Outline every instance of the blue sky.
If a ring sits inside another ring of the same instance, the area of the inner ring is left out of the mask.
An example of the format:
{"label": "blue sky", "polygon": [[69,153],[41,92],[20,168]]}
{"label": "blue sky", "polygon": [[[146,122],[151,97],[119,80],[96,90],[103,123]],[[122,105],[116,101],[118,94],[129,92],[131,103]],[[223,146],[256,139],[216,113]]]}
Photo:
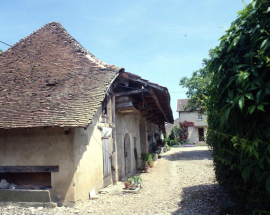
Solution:
{"label": "blue sky", "polygon": [[[185,76],[190,77],[193,71],[198,70],[202,65],[202,59],[208,57],[208,51],[219,44],[219,39],[230,25],[237,17],[236,12],[243,9],[242,0],[139,0],[135,1],[117,0],[68,0],[2,0],[0,11],[0,40],[12,45],[49,22],[55,21],[60,22],[67,31],[84,47],[104,62],[120,67],[124,67],[126,71],[139,75],[143,78],[168,88],[171,95],[171,107],[176,119],[176,99],[186,98],[185,91],[179,85],[180,78]],[[0,44],[0,49],[7,50],[7,46]]]}

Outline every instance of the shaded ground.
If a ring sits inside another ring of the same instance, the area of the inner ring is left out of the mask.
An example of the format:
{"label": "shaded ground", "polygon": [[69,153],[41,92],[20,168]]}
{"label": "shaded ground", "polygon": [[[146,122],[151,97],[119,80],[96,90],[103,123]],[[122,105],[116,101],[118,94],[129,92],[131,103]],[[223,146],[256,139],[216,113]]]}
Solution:
{"label": "shaded ground", "polygon": [[214,180],[214,175],[211,157],[211,151],[205,146],[200,147],[180,148],[173,148],[162,156],[150,173],[142,173],[141,176],[143,180],[143,188],[136,194],[123,192],[123,183],[119,181],[118,185],[105,188],[101,194],[99,199],[90,201],[74,208],[68,208],[62,207],[53,209],[41,208],[28,208],[8,207],[0,208],[0,214],[30,214],[175,214],[217,214],[219,210],[219,206],[229,203],[229,198],[221,192],[221,189]]}

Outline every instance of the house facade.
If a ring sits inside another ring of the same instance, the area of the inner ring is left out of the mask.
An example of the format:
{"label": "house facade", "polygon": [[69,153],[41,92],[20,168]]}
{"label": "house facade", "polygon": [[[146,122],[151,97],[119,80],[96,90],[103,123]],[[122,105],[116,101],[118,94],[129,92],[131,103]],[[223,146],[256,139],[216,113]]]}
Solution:
{"label": "house facade", "polygon": [[108,65],[97,58],[85,49],[73,38],[66,31],[58,22],[47,24],[20,41],[9,49],[0,54],[1,79],[0,92],[0,179],[4,179],[10,184],[15,184],[17,189],[0,189],[0,201],[28,201],[55,202],[59,205],[67,205],[85,201],[92,195],[110,184],[115,184],[129,173],[133,172],[141,165],[140,156],[141,152],[149,152],[151,148],[147,136],[147,132],[165,131],[165,122],[173,122],[172,112],[170,106],[170,96],[166,87],[160,86],[115,66]]}
{"label": "house facade", "polygon": [[185,110],[185,106],[189,103],[188,102],[189,99],[178,99],[177,102],[177,108],[176,110],[178,113],[179,118],[175,119],[173,124],[167,124],[166,127],[166,133],[169,135],[171,131],[174,126],[179,126],[180,121],[182,124],[184,121],[193,122],[195,126],[189,127],[188,128],[188,132],[189,136],[188,139],[190,143],[197,143],[203,141],[205,141],[208,124],[207,123],[207,116],[202,114],[201,114],[199,109],[192,111],[194,112],[189,112],[189,110]]}

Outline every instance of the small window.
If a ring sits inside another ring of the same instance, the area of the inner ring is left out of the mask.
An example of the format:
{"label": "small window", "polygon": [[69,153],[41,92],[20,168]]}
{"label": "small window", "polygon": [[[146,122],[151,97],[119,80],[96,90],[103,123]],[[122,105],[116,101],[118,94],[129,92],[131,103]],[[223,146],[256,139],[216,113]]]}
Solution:
{"label": "small window", "polygon": [[203,118],[202,119],[202,114],[198,114],[198,120],[202,120]]}

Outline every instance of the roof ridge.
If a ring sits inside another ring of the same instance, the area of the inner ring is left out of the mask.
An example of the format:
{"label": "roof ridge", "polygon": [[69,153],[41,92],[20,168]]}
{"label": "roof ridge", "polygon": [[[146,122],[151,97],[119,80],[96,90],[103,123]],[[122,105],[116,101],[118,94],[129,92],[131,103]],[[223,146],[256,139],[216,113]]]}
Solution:
{"label": "roof ridge", "polygon": [[66,37],[72,41],[72,45],[79,51],[83,53],[87,58],[95,63],[100,66],[104,68],[109,65],[103,61],[102,61],[86,49],[73,37],[68,33],[66,29],[62,26],[60,22],[53,21],[53,22],[46,23],[45,25],[38,29],[34,31],[28,35],[21,39],[13,45],[12,45],[6,50],[1,53],[2,54],[10,49],[16,48],[19,44],[25,41],[30,37],[35,34],[39,33],[41,30],[45,28],[49,30],[49,31],[53,30],[51,28],[52,26],[56,26],[61,29],[63,33]]}

